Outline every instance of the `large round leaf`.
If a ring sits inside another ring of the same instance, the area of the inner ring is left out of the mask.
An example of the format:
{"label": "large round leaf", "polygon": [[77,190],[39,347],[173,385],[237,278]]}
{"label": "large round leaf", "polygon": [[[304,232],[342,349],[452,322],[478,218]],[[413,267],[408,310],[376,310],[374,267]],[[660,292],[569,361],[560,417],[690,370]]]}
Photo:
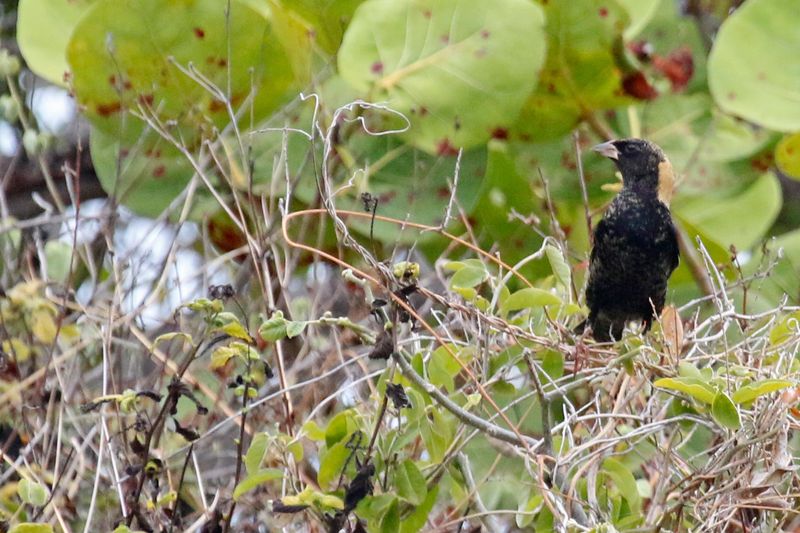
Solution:
{"label": "large round leaf", "polygon": [[616,1],[596,0],[571,0],[556,2],[546,2],[545,7],[548,55],[537,90],[526,102],[515,129],[522,139],[549,140],[562,136],[572,130],[584,115],[597,110],[617,106],[630,100],[621,96],[621,73],[615,57],[614,48],[621,39],[623,31],[628,23],[628,14]]}
{"label": "large round leaf", "polygon": [[774,174],[766,173],[738,195],[728,198],[715,198],[709,195],[698,196],[692,199],[686,199],[676,204],[673,208],[677,215],[691,223],[716,242],[725,247],[732,244],[741,250],[749,249],[760,240],[771,226],[780,211],[782,199],[780,184]]}
{"label": "large round leaf", "polygon": [[645,28],[650,21],[655,16],[661,0],[617,0],[617,2],[625,8],[629,14],[630,20],[629,26],[625,29],[624,36],[626,40],[633,38]]}
{"label": "large round leaf", "polygon": [[292,10],[300,15],[314,27],[314,35],[323,50],[330,53],[336,52],[341,42],[345,28],[351,19],[356,8],[361,4],[364,0],[293,0],[289,2],[282,2],[286,9]]}
{"label": "large round leaf", "polygon": [[485,142],[491,135],[504,136],[533,87],[544,58],[545,44],[542,13],[538,6],[527,0],[495,0],[490,8],[480,0],[441,0],[425,3],[408,0],[369,0],[358,8],[344,37],[338,60],[340,74],[352,85],[362,91],[372,90],[371,99],[385,102],[409,116],[412,124],[407,136],[414,144],[432,153],[451,154],[459,147],[470,147]]}
{"label": "large round leaf", "polygon": [[20,0],[18,8],[17,42],[29,68],[38,75],[54,84],[66,85],[69,69],[66,57],[66,48],[73,29],[91,4],[93,0]]}
{"label": "large round leaf", "polygon": [[800,36],[797,17],[800,8],[796,2],[784,0],[748,0],[722,24],[709,58],[709,85],[716,102],[725,110],[766,127],[781,131],[794,131],[800,129]]}
{"label": "large round leaf", "polygon": [[[94,167],[99,180],[105,191],[131,210],[143,216],[157,217],[168,206],[185,187],[192,175],[192,170],[186,158],[164,140],[154,139],[145,139],[149,142],[126,145],[114,136],[93,127],[90,139],[90,148]],[[150,137],[156,137],[151,131]]]}
{"label": "large round leaf", "polygon": [[[292,70],[285,52],[272,32],[265,16],[243,1],[196,0],[191,2],[175,0],[101,0],[93,5],[78,23],[69,42],[67,56],[72,70],[74,91],[88,118],[107,133],[132,141],[142,132],[142,123],[123,111],[143,108],[158,115],[160,121],[173,123],[172,132],[190,147],[215,127],[224,126],[230,122],[224,100],[229,100],[235,110],[246,105],[245,117],[259,119],[282,103],[293,80]],[[223,97],[214,96],[197,80],[180,71],[179,66],[185,69],[192,68],[222,92]]]}

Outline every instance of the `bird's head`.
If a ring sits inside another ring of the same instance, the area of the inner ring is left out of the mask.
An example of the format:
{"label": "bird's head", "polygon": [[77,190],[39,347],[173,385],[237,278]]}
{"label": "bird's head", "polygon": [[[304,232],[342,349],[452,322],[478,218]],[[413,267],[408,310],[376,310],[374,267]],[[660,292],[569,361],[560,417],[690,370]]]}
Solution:
{"label": "bird's head", "polygon": [[672,196],[674,185],[674,173],[671,165],[661,148],[651,142],[641,139],[633,138],[629,139],[613,140],[595,146],[593,150],[613,160],[622,175],[624,187],[647,192],[656,192],[660,200],[668,206]]}

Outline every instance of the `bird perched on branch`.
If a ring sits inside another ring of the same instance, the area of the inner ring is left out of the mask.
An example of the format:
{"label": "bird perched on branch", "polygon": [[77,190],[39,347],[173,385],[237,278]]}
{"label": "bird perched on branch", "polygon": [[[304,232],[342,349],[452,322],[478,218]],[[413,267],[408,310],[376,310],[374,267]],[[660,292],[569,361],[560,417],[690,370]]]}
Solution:
{"label": "bird perched on branch", "polygon": [[656,145],[643,139],[624,139],[606,142],[596,146],[593,150],[613,160],[622,175],[622,189],[612,202],[594,231],[586,295],[586,301],[590,311],[588,318],[576,329],[581,332],[588,322],[597,341],[605,342],[620,338],[625,325],[632,321],[643,322],[647,331],[664,306],[668,278],[679,263],[679,252],[675,229],[669,209],[674,179],[672,167],[662,150]]}

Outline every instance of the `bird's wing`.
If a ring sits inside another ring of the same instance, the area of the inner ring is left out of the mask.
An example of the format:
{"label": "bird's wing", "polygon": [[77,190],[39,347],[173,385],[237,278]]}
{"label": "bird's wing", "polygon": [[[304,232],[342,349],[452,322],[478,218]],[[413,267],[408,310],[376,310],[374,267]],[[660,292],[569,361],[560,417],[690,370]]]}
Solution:
{"label": "bird's wing", "polygon": [[677,229],[671,221],[670,226],[671,231],[669,233],[668,240],[668,244],[671,263],[669,273],[675,270],[679,264],[680,260],[680,254],[678,242],[677,237]]}
{"label": "bird's wing", "polygon": [[601,219],[594,229],[592,248],[590,255],[590,267],[597,259],[597,250],[601,248],[608,237],[608,224],[605,219]]}
{"label": "bird's wing", "polygon": [[597,225],[594,230],[593,237],[593,245],[590,254],[587,285],[586,290],[586,302],[590,309],[594,307],[597,278],[596,277],[598,272],[602,270],[600,263],[599,251],[608,247],[607,243],[609,236],[609,223],[603,218]]}

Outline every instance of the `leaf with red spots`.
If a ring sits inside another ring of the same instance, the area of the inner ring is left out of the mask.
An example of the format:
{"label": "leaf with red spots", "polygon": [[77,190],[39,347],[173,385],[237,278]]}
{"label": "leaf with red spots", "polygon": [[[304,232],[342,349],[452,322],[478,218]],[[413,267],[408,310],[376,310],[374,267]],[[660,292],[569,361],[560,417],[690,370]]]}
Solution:
{"label": "leaf with red spots", "polygon": [[527,135],[534,140],[545,140],[554,139],[571,131],[587,112],[614,107],[631,101],[621,91],[622,78],[614,49],[622,39],[622,33],[628,22],[628,14],[615,1],[599,0],[569,0],[571,1],[548,2],[544,7],[547,25],[548,55],[537,89],[526,103],[521,114],[512,131],[512,135]]}
{"label": "leaf with red spots", "polygon": [[[281,7],[294,12],[309,24],[310,36],[326,52],[332,54],[338,50],[344,32],[353,16],[356,9],[364,0],[294,0],[280,3]],[[269,2],[270,9],[274,10],[278,2]]]}
{"label": "leaf with red spots", "polygon": [[749,0],[736,10],[722,25],[716,37],[708,62],[708,80],[711,93],[717,103],[723,110],[765,127],[784,132],[800,131],[800,104],[800,32],[798,28],[798,6],[796,2],[783,0]]}
{"label": "leaf with red spots", "polygon": [[[483,0],[440,0],[430,5],[413,0],[367,0],[357,10],[344,38],[338,57],[339,72],[353,87],[377,100],[384,101],[410,118],[411,126],[405,135],[412,144],[432,154],[452,155],[459,148],[469,148],[486,142],[494,128],[511,124],[534,87],[545,53],[542,10],[531,0],[495,0],[487,11]],[[428,113],[415,112],[424,108]]]}
{"label": "leaf with red spots", "polygon": [[141,143],[130,145],[121,145],[117,139],[94,128],[90,138],[90,149],[95,170],[102,186],[107,192],[136,213],[145,216],[157,217],[175,199],[186,186],[192,174],[188,161],[179,152],[164,141],[157,143],[150,138]]}
{"label": "leaf with red spots", "polygon": [[795,179],[800,180],[800,132],[794,134],[785,136],[777,145],[775,151],[775,161],[780,171],[786,175]]}
{"label": "leaf with red spots", "polygon": [[[285,100],[294,79],[287,55],[274,33],[267,17],[244,0],[231,0],[229,15],[225,4],[214,0],[196,0],[192,2],[163,2],[159,0],[99,0],[86,9],[71,35],[66,52],[72,75],[72,88],[77,100],[85,109],[85,115],[94,126],[109,134],[122,137],[123,144],[133,145],[145,127],[143,122],[126,112],[146,107],[163,122],[172,121],[180,128],[182,140],[191,147],[214,128],[223,129],[230,121],[226,107],[207,113],[198,113],[197,108],[206,110],[215,98],[208,90],[179,70],[191,64],[211,83],[239,96],[242,103],[253,88],[252,113],[256,120],[266,116]],[[170,24],[153,24],[160,20],[169,20]],[[225,60],[225,66],[220,67],[219,59]],[[228,27],[235,29],[228,36]]]}

